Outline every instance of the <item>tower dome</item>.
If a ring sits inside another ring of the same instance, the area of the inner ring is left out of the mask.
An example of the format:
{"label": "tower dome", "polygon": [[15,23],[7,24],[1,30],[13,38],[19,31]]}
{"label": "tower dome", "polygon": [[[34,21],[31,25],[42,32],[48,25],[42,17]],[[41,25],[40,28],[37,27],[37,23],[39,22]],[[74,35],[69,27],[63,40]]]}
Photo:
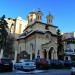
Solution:
{"label": "tower dome", "polygon": [[47,24],[52,24],[53,19],[53,15],[52,17],[51,13],[50,13],[46,16],[47,20]]}
{"label": "tower dome", "polygon": [[33,11],[29,13],[27,17],[28,21],[28,23],[29,25],[35,22],[36,18],[36,12],[33,12]]}
{"label": "tower dome", "polygon": [[41,22],[43,13],[42,12],[39,8],[38,11],[36,13],[36,21],[37,21]]}

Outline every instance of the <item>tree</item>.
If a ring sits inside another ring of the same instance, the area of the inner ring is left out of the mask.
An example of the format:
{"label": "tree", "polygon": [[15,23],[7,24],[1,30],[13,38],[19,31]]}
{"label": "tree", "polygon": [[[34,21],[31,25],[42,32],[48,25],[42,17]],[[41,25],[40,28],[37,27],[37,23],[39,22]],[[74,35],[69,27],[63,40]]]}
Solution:
{"label": "tree", "polygon": [[5,15],[3,15],[0,19],[0,31],[1,35],[0,36],[1,37],[0,40],[1,38],[0,43],[0,50],[2,48],[4,51],[6,48],[6,41],[8,34],[7,30],[8,26],[6,20],[5,19]]}
{"label": "tree", "polygon": [[63,56],[64,52],[63,45],[62,36],[59,29],[57,31],[57,52],[58,58],[59,60],[63,60]]}
{"label": "tree", "polygon": [[10,35],[8,34],[6,42],[6,50],[4,52],[4,56],[6,57],[10,57],[8,58],[14,59],[14,43],[15,39],[13,35],[11,33]]}

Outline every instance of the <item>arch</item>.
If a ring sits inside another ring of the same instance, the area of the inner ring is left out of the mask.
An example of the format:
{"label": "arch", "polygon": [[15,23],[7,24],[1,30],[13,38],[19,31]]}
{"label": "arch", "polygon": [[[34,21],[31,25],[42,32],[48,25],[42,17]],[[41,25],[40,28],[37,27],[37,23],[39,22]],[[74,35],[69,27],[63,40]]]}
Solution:
{"label": "arch", "polygon": [[31,52],[31,59],[35,59],[35,51],[34,44],[32,43],[30,43],[30,47],[32,51]]}
{"label": "arch", "polygon": [[51,59],[53,56],[53,54],[54,50],[53,52],[54,48],[52,46],[49,50],[48,55],[49,57],[47,58]]}

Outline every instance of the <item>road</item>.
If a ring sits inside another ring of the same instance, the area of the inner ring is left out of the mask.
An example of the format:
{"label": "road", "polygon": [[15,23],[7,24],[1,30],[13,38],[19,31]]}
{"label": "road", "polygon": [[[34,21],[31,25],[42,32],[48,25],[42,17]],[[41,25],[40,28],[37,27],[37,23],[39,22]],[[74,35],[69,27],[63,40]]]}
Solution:
{"label": "road", "polygon": [[0,75],[36,75],[34,74],[38,75],[42,75],[40,74],[45,75],[70,75],[71,73],[71,71],[69,70],[51,70],[45,71],[39,70],[41,71],[28,72],[18,71],[8,72],[0,73]]}

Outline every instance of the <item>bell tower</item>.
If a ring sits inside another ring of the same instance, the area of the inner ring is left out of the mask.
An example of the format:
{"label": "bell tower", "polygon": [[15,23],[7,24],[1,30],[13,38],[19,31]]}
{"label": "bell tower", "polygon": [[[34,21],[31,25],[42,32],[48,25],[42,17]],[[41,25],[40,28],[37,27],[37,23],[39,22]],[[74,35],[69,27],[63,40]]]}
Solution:
{"label": "bell tower", "polygon": [[42,14],[43,15],[40,9],[39,10],[34,12],[35,11],[30,12],[27,17],[28,21],[28,25],[32,24],[36,21],[41,22],[42,18]]}
{"label": "bell tower", "polygon": [[39,8],[38,11],[36,13],[36,21],[37,21],[41,22],[43,13],[42,12]]}
{"label": "bell tower", "polygon": [[36,18],[36,12],[30,12],[27,17],[28,21],[28,25],[33,24],[35,22]]}
{"label": "bell tower", "polygon": [[47,22],[47,24],[52,24],[53,22],[52,23],[53,19],[53,17],[50,13],[46,16]]}

